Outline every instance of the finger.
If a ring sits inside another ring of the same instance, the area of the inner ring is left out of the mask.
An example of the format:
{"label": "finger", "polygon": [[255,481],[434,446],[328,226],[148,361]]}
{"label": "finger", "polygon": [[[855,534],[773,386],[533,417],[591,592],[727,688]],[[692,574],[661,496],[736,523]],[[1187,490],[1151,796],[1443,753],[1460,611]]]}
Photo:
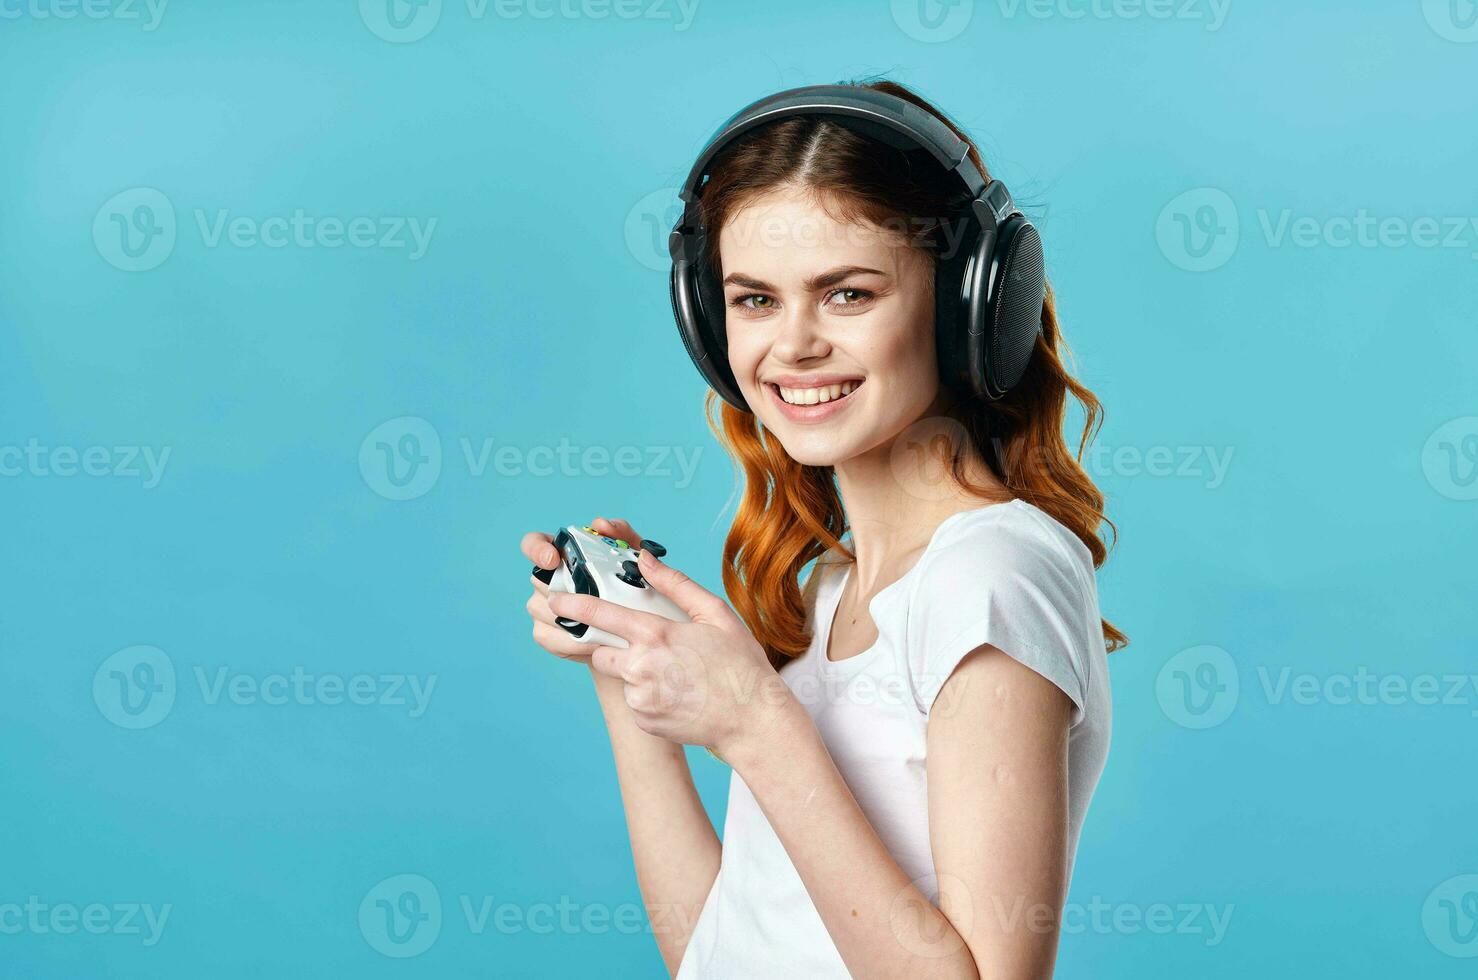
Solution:
{"label": "finger", "polygon": [[633,654],[630,648],[624,649],[600,644],[591,646],[591,666],[601,674],[625,681],[629,662]]}
{"label": "finger", "polygon": [[525,557],[542,568],[551,570],[557,568],[560,562],[559,551],[553,546],[551,536],[541,532],[529,532],[522,538],[520,548]]}
{"label": "finger", "polygon": [[551,626],[557,626],[555,614],[550,610],[546,595],[532,595],[526,603],[526,609],[531,618]]}
{"label": "finger", "polygon": [[550,653],[565,659],[574,660],[588,660],[593,646],[577,641],[561,628],[541,622],[536,622],[533,627],[532,635],[535,643]]}
{"label": "finger", "polygon": [[635,530],[627,521],[620,519],[608,519],[599,517],[590,525],[604,535],[626,541],[634,549],[638,547],[641,539]]}
{"label": "finger", "polygon": [[728,623],[734,615],[725,601],[702,587],[682,572],[664,563],[649,551],[642,550],[639,560],[639,567],[643,578],[660,593],[670,599],[694,621],[716,625]]}
{"label": "finger", "polygon": [[621,637],[631,644],[642,642],[650,643],[658,637],[668,620],[657,615],[627,608],[594,596],[568,593],[553,593],[548,598],[549,608],[558,616],[590,626]]}

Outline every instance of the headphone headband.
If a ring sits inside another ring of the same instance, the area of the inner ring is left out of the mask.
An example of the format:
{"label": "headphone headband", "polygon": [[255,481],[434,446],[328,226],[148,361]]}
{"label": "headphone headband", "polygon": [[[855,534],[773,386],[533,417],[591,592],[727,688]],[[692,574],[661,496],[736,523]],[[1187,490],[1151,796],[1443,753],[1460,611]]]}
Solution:
{"label": "headphone headband", "polygon": [[968,156],[969,146],[933,114],[900,97],[877,90],[845,85],[812,85],[786,91],[759,100],[738,111],[716,130],[693,166],[679,196],[690,203],[715,154],[743,133],[782,118],[800,115],[834,116],[842,125],[853,124],[864,133],[906,151],[926,149],[944,169],[957,172],[974,196],[979,196],[987,184]]}
{"label": "headphone headband", "polygon": [[[690,232],[696,225],[694,210],[705,177],[717,154],[745,133],[784,118],[798,116],[827,116],[841,125],[908,153],[924,150],[945,169],[956,174],[973,200],[984,200],[991,214],[978,216],[985,222],[999,224],[1018,211],[1005,186],[997,181],[988,183],[968,156],[969,146],[935,115],[891,93],[856,86],[838,85],[812,85],[784,91],[753,102],[727,119],[708,140],[678,193],[685,206],[679,229]],[[700,256],[689,253],[696,241],[691,236],[674,234],[668,239],[672,258],[695,262]]]}

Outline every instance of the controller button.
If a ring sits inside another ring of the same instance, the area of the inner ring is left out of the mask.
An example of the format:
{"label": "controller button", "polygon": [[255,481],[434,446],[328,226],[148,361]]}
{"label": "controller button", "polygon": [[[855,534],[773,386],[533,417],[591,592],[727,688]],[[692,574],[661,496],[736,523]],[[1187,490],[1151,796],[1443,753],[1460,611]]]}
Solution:
{"label": "controller button", "polygon": [[654,557],[663,558],[667,553],[666,548],[659,543],[651,539],[642,539],[640,546],[651,553]]}

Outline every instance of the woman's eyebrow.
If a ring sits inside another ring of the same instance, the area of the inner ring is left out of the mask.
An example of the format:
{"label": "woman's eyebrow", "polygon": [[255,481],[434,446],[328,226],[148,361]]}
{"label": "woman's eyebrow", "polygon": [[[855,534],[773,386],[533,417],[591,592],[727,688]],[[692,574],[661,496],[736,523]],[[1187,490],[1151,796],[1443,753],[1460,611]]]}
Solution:
{"label": "woman's eyebrow", "polygon": [[[817,291],[837,284],[852,275],[861,274],[886,275],[882,271],[868,267],[852,265],[838,268],[809,278],[804,284],[806,291]],[[774,290],[770,284],[738,272],[725,276],[723,285],[735,284],[744,288],[762,290]]]}

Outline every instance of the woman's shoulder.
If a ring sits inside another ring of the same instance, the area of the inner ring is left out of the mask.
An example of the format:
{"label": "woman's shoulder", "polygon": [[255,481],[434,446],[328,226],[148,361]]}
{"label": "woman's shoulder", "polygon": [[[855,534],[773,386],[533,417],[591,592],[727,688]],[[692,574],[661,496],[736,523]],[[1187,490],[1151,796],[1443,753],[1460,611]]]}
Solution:
{"label": "woman's shoulder", "polygon": [[1085,544],[1071,530],[1043,510],[1020,498],[955,514],[940,526],[936,539],[921,561],[921,578],[936,580],[959,574],[977,581],[996,577],[1055,580],[1082,588],[1091,587],[1094,574],[1092,556]]}
{"label": "woman's shoulder", "polygon": [[901,623],[906,658],[924,711],[962,657],[987,643],[1036,671],[1065,692],[1077,708],[1074,723],[1082,719],[1102,645],[1090,552],[1070,530],[1032,504],[1017,500],[954,514],[940,526],[919,564]]}

